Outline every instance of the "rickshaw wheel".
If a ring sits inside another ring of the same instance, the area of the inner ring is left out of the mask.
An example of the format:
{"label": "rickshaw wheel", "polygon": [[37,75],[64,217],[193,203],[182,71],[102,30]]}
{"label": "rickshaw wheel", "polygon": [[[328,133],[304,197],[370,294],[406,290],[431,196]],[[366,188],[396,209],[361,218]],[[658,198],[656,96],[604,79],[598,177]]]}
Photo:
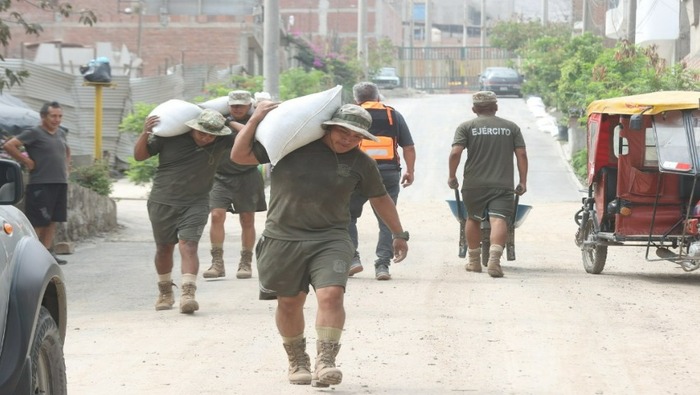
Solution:
{"label": "rickshaw wheel", "polygon": [[583,232],[582,238],[584,242],[581,246],[583,264],[586,272],[593,274],[600,274],[603,270],[606,262],[607,254],[607,246],[597,244],[597,238],[595,234],[595,226],[592,218],[589,218],[586,223]]}

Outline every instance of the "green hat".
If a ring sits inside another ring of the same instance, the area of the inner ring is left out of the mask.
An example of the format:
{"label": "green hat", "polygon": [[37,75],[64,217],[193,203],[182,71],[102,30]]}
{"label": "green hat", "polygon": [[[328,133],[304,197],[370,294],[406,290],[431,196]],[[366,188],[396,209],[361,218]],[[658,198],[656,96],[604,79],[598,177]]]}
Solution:
{"label": "green hat", "polygon": [[323,129],[327,130],[329,126],[334,125],[340,126],[360,134],[365,138],[377,142],[380,140],[369,132],[372,121],[371,114],[363,108],[354,104],[345,104],[336,111],[330,120],[322,123]]}
{"label": "green hat", "polygon": [[497,97],[494,92],[488,91],[480,91],[473,94],[472,100],[473,104],[477,105],[495,103],[497,102]]}
{"label": "green hat", "polygon": [[222,136],[232,134],[231,130],[225,125],[225,119],[222,114],[214,110],[208,109],[204,109],[197,118],[186,122],[185,125],[192,129],[216,136]]}
{"label": "green hat", "polygon": [[228,96],[228,105],[248,105],[253,102],[251,93],[247,91],[243,90],[238,90],[234,91],[231,91]]}

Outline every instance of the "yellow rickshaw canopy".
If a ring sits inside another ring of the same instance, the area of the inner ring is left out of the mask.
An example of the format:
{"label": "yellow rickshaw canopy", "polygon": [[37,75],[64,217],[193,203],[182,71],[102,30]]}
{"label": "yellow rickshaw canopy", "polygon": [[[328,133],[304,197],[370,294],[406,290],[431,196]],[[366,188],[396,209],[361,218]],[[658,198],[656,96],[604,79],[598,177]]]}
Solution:
{"label": "yellow rickshaw canopy", "polygon": [[700,108],[700,92],[690,91],[662,91],[656,92],[598,100],[591,102],[587,108],[587,116],[593,113],[616,114],[623,114],[632,115],[642,113],[652,115],[671,110],[696,109]]}

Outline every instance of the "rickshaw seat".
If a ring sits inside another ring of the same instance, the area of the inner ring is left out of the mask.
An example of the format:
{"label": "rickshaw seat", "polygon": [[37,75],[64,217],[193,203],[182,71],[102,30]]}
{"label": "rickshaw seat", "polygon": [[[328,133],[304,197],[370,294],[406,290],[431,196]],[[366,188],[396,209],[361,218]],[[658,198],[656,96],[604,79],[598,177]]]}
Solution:
{"label": "rickshaw seat", "polygon": [[679,193],[682,200],[683,198],[683,202],[687,202],[692,196],[692,203],[695,203],[700,197],[700,179],[695,183],[695,187],[693,188],[694,177],[687,175],[680,175],[680,184]]}

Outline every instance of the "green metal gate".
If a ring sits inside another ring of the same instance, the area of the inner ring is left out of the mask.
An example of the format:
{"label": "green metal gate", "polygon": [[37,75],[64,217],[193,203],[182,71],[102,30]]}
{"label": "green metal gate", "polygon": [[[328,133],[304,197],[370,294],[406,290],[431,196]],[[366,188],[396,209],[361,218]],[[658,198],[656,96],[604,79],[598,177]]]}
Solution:
{"label": "green metal gate", "polygon": [[478,76],[484,68],[494,66],[507,66],[516,59],[512,52],[499,48],[474,46],[475,47],[398,47],[398,67],[403,87],[429,91],[465,92],[478,90]]}

